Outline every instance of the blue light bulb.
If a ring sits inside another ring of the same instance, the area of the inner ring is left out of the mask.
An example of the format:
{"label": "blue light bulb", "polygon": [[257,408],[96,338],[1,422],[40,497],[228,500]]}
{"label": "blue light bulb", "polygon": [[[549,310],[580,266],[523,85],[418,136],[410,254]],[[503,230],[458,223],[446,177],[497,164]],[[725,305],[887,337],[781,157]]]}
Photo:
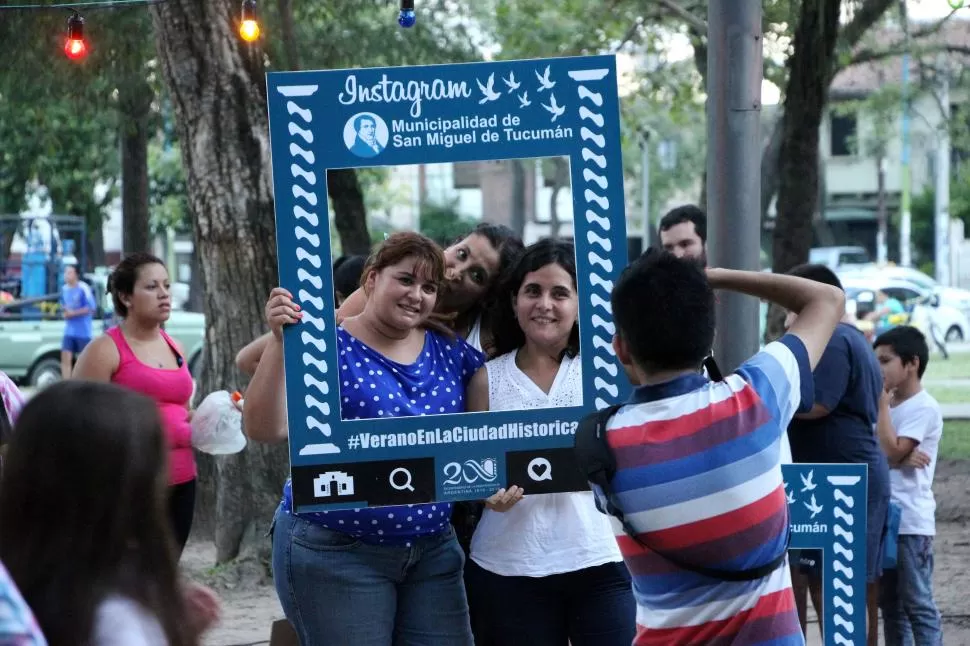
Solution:
{"label": "blue light bulb", "polygon": [[398,20],[400,27],[407,28],[413,27],[416,21],[416,15],[414,9],[401,9]]}

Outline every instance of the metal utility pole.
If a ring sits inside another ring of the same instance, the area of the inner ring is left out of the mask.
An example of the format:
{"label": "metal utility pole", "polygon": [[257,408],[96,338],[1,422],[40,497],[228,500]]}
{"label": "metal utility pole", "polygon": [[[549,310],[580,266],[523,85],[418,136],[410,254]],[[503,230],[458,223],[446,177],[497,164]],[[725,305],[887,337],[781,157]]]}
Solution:
{"label": "metal utility pole", "polygon": [[909,78],[910,74],[910,50],[911,46],[909,26],[905,0],[900,0],[900,12],[905,45],[902,57],[901,84],[902,89],[901,144],[901,203],[900,248],[900,264],[905,267],[911,267],[911,193],[910,150],[911,146],[910,129],[911,115]]}
{"label": "metal utility pole", "polygon": [[876,161],[877,165],[877,218],[878,222],[877,239],[877,263],[884,266],[888,261],[888,216],[886,200],[886,179],[887,163],[884,151],[880,151]]}
{"label": "metal utility pole", "polygon": [[641,184],[642,194],[641,198],[643,222],[641,244],[641,254],[647,250],[651,243],[653,235],[651,230],[653,225],[651,221],[650,214],[650,135],[649,131],[645,130],[640,133],[641,161],[641,169],[642,175]]}
{"label": "metal utility pole", "polygon": [[937,60],[937,73],[940,83],[941,124],[938,130],[935,188],[935,250],[934,259],[936,279],[943,286],[950,286],[950,251],[949,247],[950,219],[949,211],[950,157],[951,149],[949,133],[950,108],[949,83],[949,67],[946,53],[940,53]]}
{"label": "metal utility pole", "polygon": [[[762,69],[762,0],[731,0],[708,3],[707,114],[708,123],[707,184],[709,259],[711,266],[757,271],[760,265],[761,134],[760,125]],[[759,301],[731,292],[719,296],[716,314],[718,331],[715,347],[716,360],[724,374],[734,370],[760,348]]]}

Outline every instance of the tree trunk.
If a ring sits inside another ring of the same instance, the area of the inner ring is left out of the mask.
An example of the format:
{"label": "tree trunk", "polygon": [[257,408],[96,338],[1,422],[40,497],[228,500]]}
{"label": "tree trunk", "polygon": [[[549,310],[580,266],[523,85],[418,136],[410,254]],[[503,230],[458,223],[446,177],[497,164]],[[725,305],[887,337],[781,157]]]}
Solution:
{"label": "tree trunk", "polygon": [[885,164],[885,157],[884,152],[880,150],[876,156],[877,184],[877,219],[878,223],[877,242],[877,260],[880,264],[888,262],[888,217],[886,199]]}
{"label": "tree trunk", "polygon": [[778,167],[780,150],[784,131],[784,124],[785,116],[783,111],[774,124],[769,138],[763,151],[761,161],[761,217],[762,225],[766,220],[771,203],[777,193],[779,184],[779,176]]}
{"label": "tree trunk", "polygon": [[[550,197],[550,237],[554,239],[558,239],[560,232],[561,223],[559,217],[557,202],[560,191],[568,185],[569,179],[569,167],[564,157],[557,157],[552,159],[554,171],[553,186]],[[575,230],[572,237],[575,239]]]}
{"label": "tree trunk", "polygon": [[189,286],[189,296],[185,307],[188,311],[195,312],[202,312],[204,309],[203,289],[201,279],[201,266],[198,252],[194,247],[191,258],[191,270]]}
{"label": "tree trunk", "polygon": [[[778,213],[773,239],[772,268],[775,273],[784,273],[799,264],[807,261],[813,240],[812,224],[818,201],[819,152],[819,131],[828,94],[829,72],[833,67],[841,0],[803,0],[793,38],[793,54],[788,58],[789,78],[784,104],[785,114],[779,158],[779,174]],[[777,308],[772,308],[767,327],[768,338],[774,338],[781,335],[783,318]]]}
{"label": "tree trunk", "polygon": [[834,246],[836,241],[833,229],[825,215],[827,209],[828,199],[827,187],[825,170],[826,166],[825,160],[820,153],[818,167],[818,201],[812,223],[813,231],[813,240],[812,245],[825,246]]}
{"label": "tree trunk", "polygon": [[[762,192],[761,215],[764,222],[772,200],[778,193],[780,180],[779,165],[779,154],[784,131],[784,121],[787,110],[783,109],[773,128],[772,133],[763,152],[761,169],[762,173],[761,187]],[[876,24],[895,0],[865,0],[855,13],[849,23],[840,31],[838,47],[842,51],[851,51],[859,42],[868,30]],[[835,76],[844,66],[834,59],[827,73],[826,88],[830,85]]]}
{"label": "tree trunk", "polygon": [[149,121],[154,92],[145,78],[134,75],[119,85],[119,103],[122,183],[121,192],[123,235],[123,252],[128,253],[142,251],[151,251],[151,240],[149,214],[148,144],[149,136]]}
{"label": "tree trunk", "polygon": [[[327,179],[328,194],[332,202],[334,214],[334,222],[340,240],[342,255],[370,255],[371,243],[368,229],[367,214],[362,191],[354,169],[333,169],[328,172]],[[288,70],[301,70],[302,66],[295,30],[292,0],[277,0],[277,7],[280,15],[281,35]]]}
{"label": "tree trunk", "polygon": [[362,191],[354,169],[330,169],[327,174],[327,190],[333,205],[335,226],[340,239],[343,255],[370,255],[371,246]]}
{"label": "tree trunk", "polygon": [[302,66],[300,60],[298,44],[295,34],[295,29],[292,2],[292,0],[277,0],[277,6],[280,18],[281,38],[283,44],[287,65],[289,70],[299,70]]}
{"label": "tree trunk", "polygon": [[[263,60],[259,50],[243,44],[232,30],[239,4],[231,0],[170,0],[151,5],[161,72],[172,97],[198,257],[207,328],[204,361],[198,391],[202,394],[231,387],[240,380],[233,359],[239,349],[265,331],[263,308],[270,289],[277,284],[276,242]],[[285,445],[268,446],[251,442],[241,454],[215,458],[216,482],[202,472],[199,487],[214,491],[214,509],[200,509],[199,514],[214,514],[217,561],[222,563],[239,555],[243,536],[261,536],[271,521],[287,473],[288,455]],[[208,496],[199,496],[204,506]]]}
{"label": "tree trunk", "polygon": [[[708,66],[707,63],[708,52],[706,40],[706,34],[702,34],[698,31],[692,28],[690,30],[693,55],[695,66],[701,78],[701,87],[707,89]],[[707,189],[707,167],[706,164],[702,173],[700,191],[698,202],[698,206],[702,211],[706,212]],[[707,101],[705,101],[705,114],[707,107]]]}
{"label": "tree trunk", "polygon": [[[518,159],[508,160],[511,167],[512,179],[512,196],[510,224],[510,228],[520,237],[524,236],[526,221],[526,169],[522,160]],[[536,185],[534,190],[538,191],[540,186]]]}
{"label": "tree trunk", "polygon": [[86,237],[87,245],[87,259],[87,267],[81,268],[85,271],[90,271],[95,267],[105,265],[105,255],[103,229],[103,222],[98,226],[87,226],[87,233]]}

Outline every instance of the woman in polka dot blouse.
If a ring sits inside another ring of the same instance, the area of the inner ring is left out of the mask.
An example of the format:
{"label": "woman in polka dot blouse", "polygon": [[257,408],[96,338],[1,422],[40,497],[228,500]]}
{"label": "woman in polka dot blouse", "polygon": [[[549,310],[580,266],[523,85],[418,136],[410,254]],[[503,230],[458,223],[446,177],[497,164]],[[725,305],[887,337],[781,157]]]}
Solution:
{"label": "woman in polka dot blouse", "polygon": [[[466,646],[472,639],[462,578],[463,555],[450,523],[451,503],[438,503],[294,514],[292,506],[291,484],[287,481],[273,529],[273,565],[275,584],[285,613],[305,646],[420,644]],[[484,362],[484,355],[464,341],[425,327],[437,301],[445,269],[443,253],[428,237],[405,232],[391,235],[367,262],[362,283],[368,301],[359,315],[345,319],[337,331],[342,418],[364,419],[464,412],[466,383]],[[300,321],[300,308],[285,290],[276,288],[267,305],[267,317],[274,337],[265,349],[247,393],[244,415],[247,432],[254,440],[280,441],[286,438],[281,328]]]}
{"label": "woman in polka dot blouse", "polygon": [[[508,226],[481,222],[467,234],[443,250],[445,262],[444,278],[436,302],[434,316],[438,322],[446,325],[475,349],[483,352],[489,357],[494,356],[494,337],[490,313],[495,311],[494,298],[500,275],[518,259],[523,249],[522,241]],[[454,503],[452,522],[467,553],[468,544],[483,506],[476,502]],[[253,374],[267,345],[273,338],[273,333],[267,333],[247,345],[236,355],[237,368],[249,375]],[[363,312],[367,299],[363,289],[357,289],[338,305],[337,322],[356,316]],[[335,268],[334,280],[336,285],[338,272]]]}

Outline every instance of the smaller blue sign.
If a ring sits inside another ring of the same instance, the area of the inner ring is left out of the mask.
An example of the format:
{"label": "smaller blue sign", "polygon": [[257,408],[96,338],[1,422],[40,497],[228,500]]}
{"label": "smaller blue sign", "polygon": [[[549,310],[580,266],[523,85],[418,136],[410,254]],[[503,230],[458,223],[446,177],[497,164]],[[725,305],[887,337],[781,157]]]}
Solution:
{"label": "smaller blue sign", "polygon": [[791,550],[808,549],[822,551],[822,586],[824,602],[823,625],[826,646],[866,644],[866,597],[867,591],[866,570],[867,466],[855,464],[794,464],[782,466],[791,524]]}

